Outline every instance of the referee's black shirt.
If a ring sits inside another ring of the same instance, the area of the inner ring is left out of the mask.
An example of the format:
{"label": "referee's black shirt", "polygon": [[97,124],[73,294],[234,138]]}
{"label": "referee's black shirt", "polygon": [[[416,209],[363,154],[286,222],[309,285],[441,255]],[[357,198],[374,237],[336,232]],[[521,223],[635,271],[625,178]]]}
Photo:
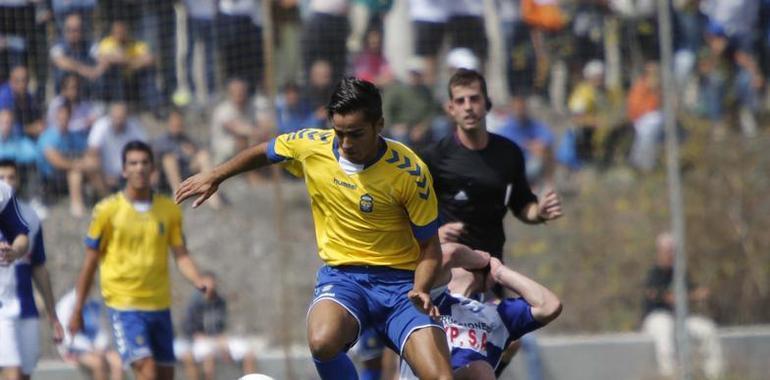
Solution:
{"label": "referee's black shirt", "polygon": [[494,256],[500,258],[505,240],[503,221],[507,208],[518,214],[529,202],[537,202],[537,198],[532,192],[526,178],[523,152],[516,144],[503,137],[490,133],[488,145],[482,150],[471,150],[463,146],[457,139],[456,135],[452,134],[423,150],[421,156],[430,169],[439,203],[440,223],[463,222],[465,229],[459,242],[475,249],[487,251]]}

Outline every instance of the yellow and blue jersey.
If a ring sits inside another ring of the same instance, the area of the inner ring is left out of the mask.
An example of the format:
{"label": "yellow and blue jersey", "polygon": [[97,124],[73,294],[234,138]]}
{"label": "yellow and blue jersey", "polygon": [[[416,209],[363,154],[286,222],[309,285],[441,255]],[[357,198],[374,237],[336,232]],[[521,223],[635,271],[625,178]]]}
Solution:
{"label": "yellow and blue jersey", "polygon": [[182,246],[184,242],[182,228],[182,211],[170,198],[160,195],[153,195],[151,206],[146,212],[139,212],[121,192],[104,199],[96,205],[86,239],[86,245],[90,248],[100,251],[100,280],[104,302],[113,309],[155,311],[169,308],[171,303],[171,295],[168,265],[169,248]]}
{"label": "yellow and blue jersey", "polygon": [[[433,190],[432,179],[427,167],[415,153],[401,143],[384,139],[376,160],[354,172],[344,170],[338,151],[338,144],[333,131],[317,129],[307,129],[282,135],[268,142],[268,157],[272,163],[293,161],[294,172],[303,174],[311,201],[311,206],[320,258],[329,266],[354,265],[386,266],[399,269],[414,270],[421,254],[418,242],[434,235],[437,231],[437,201]],[[301,170],[295,166],[301,163]]]}

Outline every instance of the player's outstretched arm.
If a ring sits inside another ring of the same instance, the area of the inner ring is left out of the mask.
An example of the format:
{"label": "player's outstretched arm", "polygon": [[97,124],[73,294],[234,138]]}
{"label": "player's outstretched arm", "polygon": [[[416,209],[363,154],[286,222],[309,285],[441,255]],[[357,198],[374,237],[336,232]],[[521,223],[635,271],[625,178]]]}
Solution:
{"label": "player's outstretched arm", "polygon": [[409,292],[408,296],[410,300],[418,309],[427,314],[438,316],[438,311],[433,305],[430,298],[430,292],[437,278],[441,268],[442,258],[441,246],[439,242],[438,235],[434,234],[433,236],[419,242],[421,253],[420,259],[415,270],[414,283],[413,289]]}
{"label": "player's outstretched arm", "polygon": [[197,196],[192,206],[196,208],[203,203],[217,191],[219,184],[229,178],[244,172],[260,168],[270,164],[267,155],[267,143],[262,143],[243,150],[234,157],[227,161],[217,166],[210,171],[199,173],[187,179],[180,185],[175,194],[175,199],[176,203],[180,203],[189,198]]}
{"label": "player's outstretched arm", "polygon": [[82,315],[82,311],[91,288],[94,274],[98,266],[100,252],[92,248],[86,248],[86,253],[82,268],[78,277],[76,285],[76,303],[68,324],[68,330],[73,337],[82,329],[83,324]]}
{"label": "player's outstretched arm", "polygon": [[494,280],[501,285],[514,291],[523,297],[526,302],[531,306],[531,312],[533,317],[544,326],[560,315],[562,309],[562,305],[558,297],[550,290],[544,286],[520,273],[513,270],[505,266],[496,258],[490,258],[490,272]]}

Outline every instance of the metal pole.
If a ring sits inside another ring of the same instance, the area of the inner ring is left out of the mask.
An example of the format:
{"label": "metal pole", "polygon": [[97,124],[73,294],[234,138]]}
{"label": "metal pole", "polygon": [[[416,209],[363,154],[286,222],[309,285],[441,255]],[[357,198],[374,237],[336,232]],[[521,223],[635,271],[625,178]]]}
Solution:
{"label": "metal pole", "polygon": [[[285,378],[290,380],[297,379],[292,363],[291,350],[291,327],[285,323],[289,320],[290,306],[289,286],[285,273],[289,271],[290,248],[285,244],[287,235],[284,223],[284,203],[280,168],[273,166],[271,170],[274,194],[274,224],[280,256],[279,260],[280,282],[280,298],[279,303],[282,315],[280,323]],[[262,28],[263,58],[263,88],[264,94],[267,98],[271,112],[275,110],[275,101],[277,93],[277,87],[275,81],[274,48],[274,27],[272,11],[272,1],[261,0]],[[274,122],[271,126],[271,133],[277,133],[277,126]]]}
{"label": "metal pole", "polygon": [[672,41],[671,12],[669,0],[657,0],[661,59],[663,111],[665,126],[668,183],[673,234],[675,242],[675,257],[673,279],[675,306],[675,331],[678,350],[679,378],[685,380],[691,379],[691,371],[688,340],[685,323],[688,296],[686,286],[685,223],[683,213],[678,138],[676,128],[676,114],[677,104],[672,67],[673,46]]}

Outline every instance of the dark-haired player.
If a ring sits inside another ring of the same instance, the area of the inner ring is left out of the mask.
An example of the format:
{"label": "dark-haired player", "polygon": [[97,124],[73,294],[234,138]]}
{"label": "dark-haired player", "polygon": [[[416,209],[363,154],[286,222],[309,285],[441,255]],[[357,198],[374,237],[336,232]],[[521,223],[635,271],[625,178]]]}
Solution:
{"label": "dark-haired player", "polygon": [[189,254],[183,237],[181,209],[168,197],[153,193],[150,182],[153,165],[153,155],[150,147],[141,141],[129,141],[122,150],[122,174],[126,182],[125,189],[101,201],[95,206],[86,239],[86,253],[76,286],[76,303],[68,328],[73,337],[83,326],[82,314],[97,265],[100,270],[100,286],[111,320],[115,342],[123,363],[132,367],[135,377],[139,380],[151,379],[168,380],[174,377],[173,327],[170,313],[171,295],[168,255],[170,250],[182,275],[201,290],[206,290],[205,282]]}
{"label": "dark-haired player", "polygon": [[348,77],[337,85],[327,106],[327,114],[334,131],[309,129],[281,135],[269,142],[249,148],[213,170],[191,177],[182,184],[176,194],[177,202],[197,196],[192,206],[198,206],[214,193],[223,181],[237,174],[278,162],[300,164],[310,197],[320,258],[326,263],[318,271],[314,298],[307,317],[309,347],[321,379],[358,379],[354,366],[346,352],[357,340],[363,328],[373,327],[386,343],[406,360],[421,379],[450,379],[449,353],[443,331],[427,314],[434,311],[429,294],[441,262],[441,254],[437,232],[438,209],[429,171],[418,156],[402,144],[382,138],[380,134],[384,124],[380,93],[372,83]]}

